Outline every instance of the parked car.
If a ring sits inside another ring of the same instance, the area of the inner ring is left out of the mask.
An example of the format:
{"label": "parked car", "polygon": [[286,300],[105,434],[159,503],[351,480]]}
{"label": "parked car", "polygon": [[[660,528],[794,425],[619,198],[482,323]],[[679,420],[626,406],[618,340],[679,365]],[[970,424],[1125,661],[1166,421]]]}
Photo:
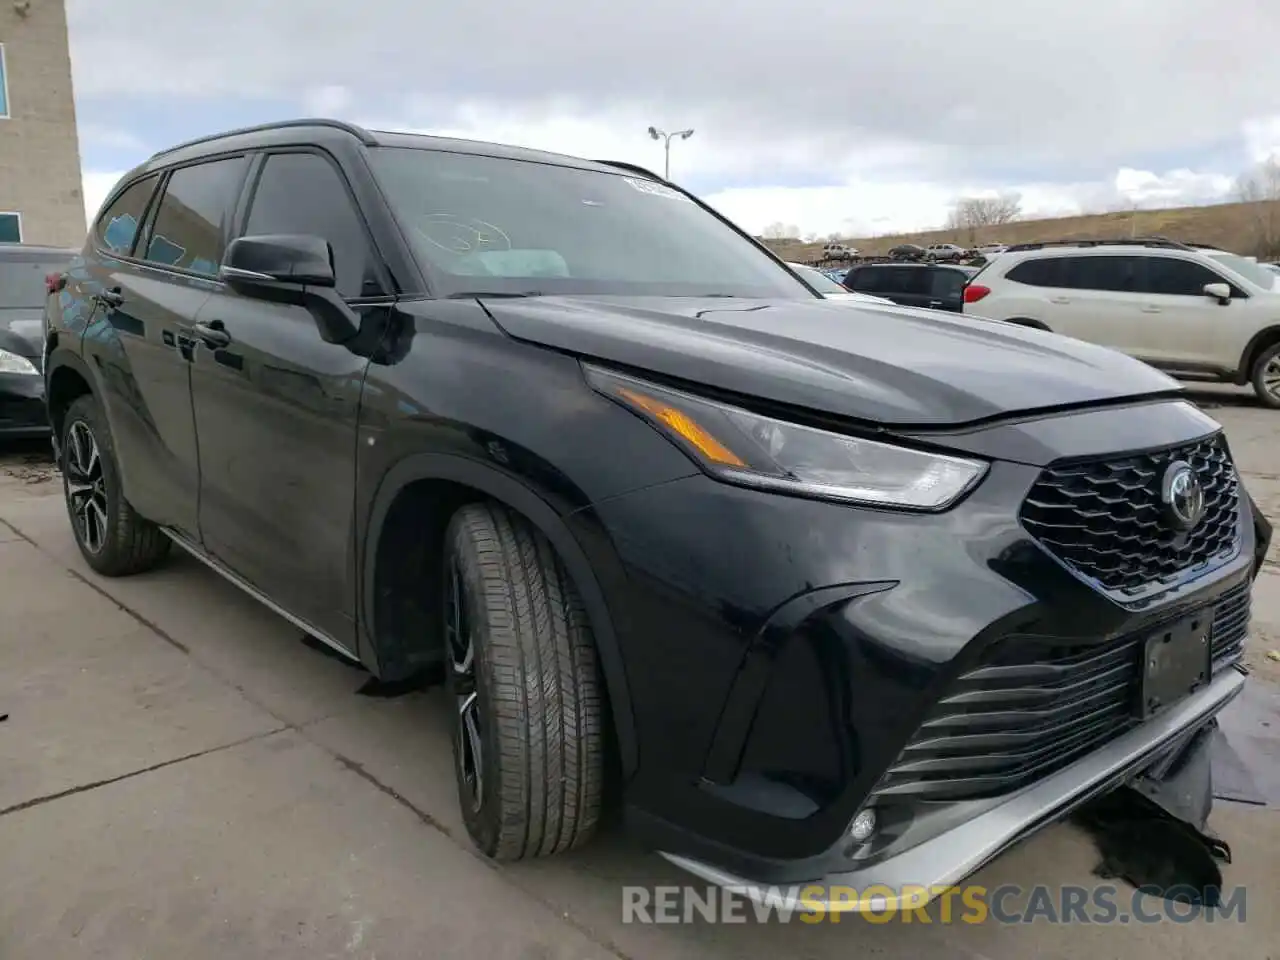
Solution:
{"label": "parked car", "polygon": [[942,243],[938,244],[932,244],[925,248],[925,259],[932,261],[958,261],[965,258],[970,254],[967,249],[953,243]]}
{"label": "parked car", "polygon": [[887,298],[851,291],[825,272],[804,264],[789,262],[788,265],[804,280],[827,299],[872,303],[892,304],[894,302]]}
{"label": "parked car", "polygon": [[824,259],[845,260],[852,259],[858,255],[858,250],[843,243],[830,242],[823,245],[822,255]]}
{"label": "parked car", "polygon": [[887,298],[897,304],[959,313],[963,311],[963,291],[970,274],[964,267],[927,263],[861,264],[850,269],[844,280],[844,286],[853,291]]}
{"label": "parked car", "polygon": [[1252,385],[1263,405],[1280,409],[1280,277],[1253,260],[1224,251],[1155,239],[1115,241],[1070,241],[1014,247],[975,276],[967,290],[965,312],[1049,330],[1122,351],[1180,378]]}
{"label": "parked car", "polygon": [[[1183,400],[1169,377],[1114,351],[1024,328],[920,311],[826,303],[756,242],[693,196],[640,168],[478,143],[301,120],[230,132],[164,150],[124,176],[106,199],[63,296],[47,304],[47,393],[72,533],[88,566],[106,577],[154,568],[176,544],[310,634],[387,681],[440,667],[449,701],[456,786],[467,831],[484,855],[509,861],[581,846],[597,828],[609,773],[639,839],[695,875],[761,898],[772,883],[950,887],[1020,838],[1158,762],[1208,723],[1240,691],[1250,589],[1269,535],[1240,482],[1219,424]],[[1160,671],[1146,667],[1147,644],[1161,644]],[[1094,522],[1118,498],[1134,507]],[[854,323],[831,323],[834,309],[859,313]]]}
{"label": "parked car", "polygon": [[28,244],[2,243],[0,247],[0,440],[46,436],[50,432],[45,410],[41,372],[41,319],[46,299],[52,291],[55,281],[67,267],[74,253],[66,249]]}
{"label": "parked car", "polygon": [[990,260],[1003,253],[1007,250],[1007,245],[1000,243],[986,243],[978,246],[974,252],[975,255],[984,259]]}
{"label": "parked car", "polygon": [[926,251],[924,247],[917,245],[908,243],[896,245],[888,251],[889,259],[898,260],[914,261],[924,259]]}

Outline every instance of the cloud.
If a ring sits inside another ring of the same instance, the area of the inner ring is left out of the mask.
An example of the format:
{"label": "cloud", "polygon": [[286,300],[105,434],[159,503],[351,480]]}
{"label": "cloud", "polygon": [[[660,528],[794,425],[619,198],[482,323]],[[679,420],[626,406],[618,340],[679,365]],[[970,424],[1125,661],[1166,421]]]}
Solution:
{"label": "cloud", "polygon": [[100,171],[86,170],[82,177],[82,190],[87,222],[92,223],[107,196],[126,171]]}
{"label": "cloud", "polygon": [[[644,134],[648,125],[696,129],[693,139],[672,144],[672,175],[754,227],[780,220],[817,232],[938,224],[956,197],[973,192],[1017,189],[1030,212],[1069,212],[1124,203],[1189,202],[1218,198],[1228,177],[1280,147],[1280,123],[1272,93],[1279,85],[1280,4],[1231,2],[1231,16],[1205,17],[1203,4],[1189,0],[1130,0],[1067,5],[1058,0],[916,0],[909,4],[831,4],[825,0],[742,0],[731,9],[677,0],[554,0],[445,5],[389,0],[334,5],[330,0],[226,0],[215,6],[158,0],[68,0],[78,100],[86,122],[127,128],[127,104],[144,104],[150,127],[131,134],[154,147],[198,133],[265,114],[331,114],[389,127],[450,132],[663,168],[662,148]],[[116,169],[125,159],[104,153],[106,136],[85,143],[88,169]]]}

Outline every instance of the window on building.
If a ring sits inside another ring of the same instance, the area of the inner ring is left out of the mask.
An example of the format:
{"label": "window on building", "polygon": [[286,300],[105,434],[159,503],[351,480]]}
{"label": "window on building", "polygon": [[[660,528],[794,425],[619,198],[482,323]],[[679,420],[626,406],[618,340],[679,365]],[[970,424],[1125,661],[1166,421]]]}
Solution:
{"label": "window on building", "polygon": [[212,276],[216,274],[224,251],[226,226],[232,214],[248,164],[248,157],[236,157],[178,168],[170,177],[154,221],[144,259],[154,262]]}
{"label": "window on building", "polygon": [[0,213],[0,243],[20,243],[22,239],[21,218],[20,213]]}
{"label": "window on building", "polygon": [[4,44],[0,42],[0,119],[9,118],[9,98],[8,83]]}

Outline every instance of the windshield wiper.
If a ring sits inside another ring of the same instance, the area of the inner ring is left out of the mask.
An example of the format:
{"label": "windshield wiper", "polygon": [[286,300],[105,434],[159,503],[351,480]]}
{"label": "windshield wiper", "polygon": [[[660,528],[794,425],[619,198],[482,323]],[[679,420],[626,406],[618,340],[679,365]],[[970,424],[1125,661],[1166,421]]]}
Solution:
{"label": "windshield wiper", "polygon": [[516,292],[501,292],[491,291],[469,292],[465,291],[448,294],[448,299],[493,298],[522,298],[543,296],[544,294],[540,291]]}

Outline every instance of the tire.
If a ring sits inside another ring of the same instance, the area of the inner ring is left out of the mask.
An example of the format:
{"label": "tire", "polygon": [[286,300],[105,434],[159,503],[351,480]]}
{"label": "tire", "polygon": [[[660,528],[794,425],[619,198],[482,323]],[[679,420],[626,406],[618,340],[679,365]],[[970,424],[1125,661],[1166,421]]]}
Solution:
{"label": "tire", "polygon": [[168,555],[172,543],[158,527],[141,517],[123,497],[112,438],[100,405],[92,395],[83,395],[70,405],[63,422],[60,443],[60,463],[66,503],[74,537],[84,559],[95,572],[110,577],[128,576],[152,569]]}
{"label": "tire", "polygon": [[1264,349],[1255,362],[1252,372],[1252,384],[1260,402],[1265,406],[1272,409],[1280,409],[1280,343],[1276,343]]}
{"label": "tire", "polygon": [[461,509],[450,521],[444,546],[444,610],[446,689],[450,695],[454,767],[463,818],[471,838],[485,855],[502,862],[555,854],[581,846],[593,835],[600,819],[605,771],[604,701],[594,641],[580,597],[547,540],[519,516],[496,504],[472,504]]}

